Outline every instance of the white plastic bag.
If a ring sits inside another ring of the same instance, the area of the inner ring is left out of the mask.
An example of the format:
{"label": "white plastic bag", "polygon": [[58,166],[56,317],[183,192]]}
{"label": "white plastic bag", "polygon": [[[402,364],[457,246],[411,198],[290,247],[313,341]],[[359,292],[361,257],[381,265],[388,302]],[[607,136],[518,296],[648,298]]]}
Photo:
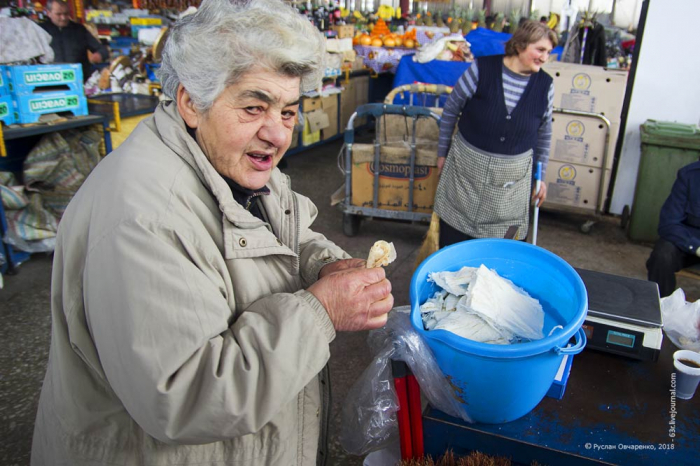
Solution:
{"label": "white plastic bag", "polygon": [[684,291],[679,288],[674,293],[667,297],[661,299],[661,310],[663,323],[665,332],[674,345],[679,348],[693,351],[700,352],[700,300],[693,303],[686,303]]}

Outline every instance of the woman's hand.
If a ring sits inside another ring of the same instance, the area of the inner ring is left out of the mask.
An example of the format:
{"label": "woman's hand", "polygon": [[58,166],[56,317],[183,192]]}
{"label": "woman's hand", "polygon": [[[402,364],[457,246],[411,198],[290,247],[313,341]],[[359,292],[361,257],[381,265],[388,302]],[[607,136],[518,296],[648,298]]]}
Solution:
{"label": "woman's hand", "polygon": [[384,269],[380,267],[371,269],[351,267],[333,273],[329,273],[312,285],[308,289],[323,305],[337,331],[353,331],[374,329],[382,327],[387,322],[387,314],[393,307],[394,299],[391,293],[391,283],[386,279]]}
{"label": "woman's hand", "polygon": [[321,268],[319,272],[318,278],[320,279],[328,275],[344,270],[355,268],[366,268],[366,261],[362,259],[353,258],[351,259],[342,259],[328,264]]}
{"label": "woman's hand", "polygon": [[546,198],[547,189],[546,184],[542,181],[540,184],[540,189],[538,194],[536,191],[536,187],[533,187],[533,190],[531,198],[531,202],[535,203],[536,201],[536,206],[539,208]]}

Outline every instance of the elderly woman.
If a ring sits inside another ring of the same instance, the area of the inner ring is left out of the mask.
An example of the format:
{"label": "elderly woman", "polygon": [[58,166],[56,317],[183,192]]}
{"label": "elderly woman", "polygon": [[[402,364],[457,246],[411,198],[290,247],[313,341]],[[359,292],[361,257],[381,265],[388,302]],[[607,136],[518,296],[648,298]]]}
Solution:
{"label": "elderly woman", "polygon": [[121,147],[99,164],[68,207],[59,230],[52,279],[52,344],[33,437],[32,464],[93,465],[312,465],[328,456],[323,450],[328,417],[326,367],[334,332],[382,327],[394,301],[382,269],[370,269],[309,228],[317,212],[309,199],[290,190],[290,180],[275,168],[290,144],[301,91],[317,86],[322,70],[323,38],[306,20],[279,0],[205,0],[199,11],[175,24],[164,54],[162,84],[171,101],[160,104],[153,117],[144,121]]}
{"label": "elderly woman", "polygon": [[[440,247],[474,238],[503,237],[511,225],[519,227],[517,240],[527,237],[533,163],[542,162],[543,174],[546,169],[552,133],[551,125],[554,93],[552,78],[541,69],[557,41],[556,35],[546,25],[526,19],[506,44],[506,55],[480,57],[467,70],[459,80],[445,105],[440,127],[438,154],[438,168],[441,173],[435,201],[435,212],[440,216]],[[532,199],[541,204],[547,195],[544,182],[539,193],[532,193]]]}

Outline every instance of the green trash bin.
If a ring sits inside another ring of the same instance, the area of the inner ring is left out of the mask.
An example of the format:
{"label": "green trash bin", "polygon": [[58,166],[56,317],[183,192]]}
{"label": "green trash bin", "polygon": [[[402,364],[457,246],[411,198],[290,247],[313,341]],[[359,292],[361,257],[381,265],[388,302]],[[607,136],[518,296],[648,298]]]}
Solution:
{"label": "green trash bin", "polygon": [[641,155],[628,235],[632,240],[654,242],[658,239],[658,225],[661,208],[670,193],[679,169],[700,159],[700,130],[697,126],[676,123],[648,120],[640,126],[641,136]]}

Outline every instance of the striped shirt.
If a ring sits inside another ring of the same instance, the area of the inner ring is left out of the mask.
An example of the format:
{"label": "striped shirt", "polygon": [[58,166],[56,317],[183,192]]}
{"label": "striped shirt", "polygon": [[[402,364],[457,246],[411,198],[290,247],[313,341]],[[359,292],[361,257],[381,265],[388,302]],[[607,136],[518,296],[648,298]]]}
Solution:
{"label": "striped shirt", "polygon": [[[449,150],[456,125],[463,109],[468,100],[472,98],[476,91],[479,77],[477,64],[475,60],[460,78],[446,101],[443,111],[439,132],[438,157],[445,157]],[[550,150],[552,131],[552,115],[554,95],[553,82],[549,89],[548,95],[547,108],[538,131],[538,142],[534,152],[534,163],[542,162],[542,173],[543,179],[546,169]],[[505,103],[509,114],[513,111],[526,87],[529,81],[529,76],[524,76],[514,73],[504,65],[502,77]]]}

